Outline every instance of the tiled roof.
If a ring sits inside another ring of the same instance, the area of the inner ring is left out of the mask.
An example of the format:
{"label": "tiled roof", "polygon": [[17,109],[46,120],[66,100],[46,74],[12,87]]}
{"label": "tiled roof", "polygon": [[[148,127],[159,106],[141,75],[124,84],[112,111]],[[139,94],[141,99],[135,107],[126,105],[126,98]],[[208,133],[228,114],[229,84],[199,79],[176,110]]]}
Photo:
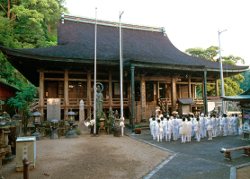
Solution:
{"label": "tiled roof", "polygon": [[[170,65],[179,65],[219,69],[219,63],[193,57],[186,54],[177,49],[171,42],[166,34],[158,29],[161,28],[151,28],[143,26],[123,24],[124,28],[122,30],[123,54],[124,62],[134,61],[144,63],[154,63]],[[35,55],[51,56],[58,57],[76,58],[84,60],[85,59],[94,59],[94,38],[95,26],[92,18],[89,22],[85,19],[75,20],[79,18],[71,17],[71,20],[65,19],[63,25],[59,19],[58,22],[58,46],[32,49],[20,49],[19,52],[23,52]],[[98,21],[97,32],[97,59],[108,60],[119,60],[119,27],[103,21]],[[227,65],[223,64],[224,69],[246,69],[249,67],[243,66],[237,66]]]}
{"label": "tiled roof", "polygon": [[195,102],[190,98],[178,98],[178,101],[183,104],[195,104]]}

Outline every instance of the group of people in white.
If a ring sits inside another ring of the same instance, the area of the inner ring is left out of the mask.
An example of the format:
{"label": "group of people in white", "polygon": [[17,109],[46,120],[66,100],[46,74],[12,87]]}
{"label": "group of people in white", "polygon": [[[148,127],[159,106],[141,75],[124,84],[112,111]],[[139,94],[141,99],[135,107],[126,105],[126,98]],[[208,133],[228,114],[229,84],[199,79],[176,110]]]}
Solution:
{"label": "group of people in white", "polygon": [[222,136],[220,135],[227,136],[229,133],[229,125],[232,133],[238,135],[239,133],[240,120],[237,115],[237,113],[233,114],[230,119],[227,114],[223,114],[222,116],[214,114],[208,115],[206,118],[202,112],[200,116],[196,116],[192,113],[187,114],[185,113],[182,114],[182,118],[179,118],[177,111],[172,112],[171,118],[169,115],[163,116],[158,108],[155,112],[155,117],[152,116],[149,120],[150,124],[150,131],[153,139],[159,141],[157,142],[162,142],[162,140],[170,141],[172,137],[175,142],[180,138],[181,138],[182,143],[191,142],[193,136],[199,143],[201,138],[206,138],[208,133],[208,140],[212,140],[213,137]]}

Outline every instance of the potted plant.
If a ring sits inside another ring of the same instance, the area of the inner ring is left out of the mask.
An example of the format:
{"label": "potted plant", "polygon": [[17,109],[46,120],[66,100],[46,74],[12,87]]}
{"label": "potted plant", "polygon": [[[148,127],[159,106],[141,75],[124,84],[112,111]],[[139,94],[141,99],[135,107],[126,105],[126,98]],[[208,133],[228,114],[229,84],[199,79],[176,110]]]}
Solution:
{"label": "potted plant", "polygon": [[141,126],[135,126],[135,134],[141,134]]}

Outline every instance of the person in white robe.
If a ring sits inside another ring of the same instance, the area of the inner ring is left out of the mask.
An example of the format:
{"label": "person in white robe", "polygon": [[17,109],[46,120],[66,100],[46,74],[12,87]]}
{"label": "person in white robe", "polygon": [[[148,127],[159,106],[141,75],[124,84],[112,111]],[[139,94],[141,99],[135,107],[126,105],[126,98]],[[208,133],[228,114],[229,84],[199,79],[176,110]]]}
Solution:
{"label": "person in white robe", "polygon": [[181,135],[181,137],[182,143],[186,143],[187,128],[186,116],[184,113],[182,116],[182,123],[180,125],[179,132]]}
{"label": "person in white robe", "polygon": [[194,124],[194,130],[196,134],[197,142],[200,142],[201,134],[201,124],[199,120],[200,120],[199,117],[197,117],[196,122]]}

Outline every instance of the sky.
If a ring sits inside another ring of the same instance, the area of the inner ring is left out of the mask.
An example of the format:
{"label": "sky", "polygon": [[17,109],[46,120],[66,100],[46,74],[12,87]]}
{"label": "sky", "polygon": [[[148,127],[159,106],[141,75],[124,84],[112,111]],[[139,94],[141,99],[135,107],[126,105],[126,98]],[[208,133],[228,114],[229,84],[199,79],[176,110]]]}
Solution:
{"label": "sky", "polygon": [[230,55],[239,56],[245,59],[246,65],[250,66],[250,44],[250,25],[249,21],[250,15],[250,11],[249,9],[250,1],[248,0],[167,0],[98,0],[66,0],[66,6],[71,15],[77,15],[86,17],[95,18],[95,8],[97,8],[97,18],[99,19],[115,21],[119,22],[119,12],[124,11],[122,18],[122,22],[136,24],[161,27],[165,27],[167,35],[176,48],[182,51],[187,49],[196,47],[207,48],[211,46],[219,46],[218,37],[218,30],[222,31],[222,30],[226,29],[228,30],[220,34],[220,38],[221,42],[222,56],[226,56]]}

